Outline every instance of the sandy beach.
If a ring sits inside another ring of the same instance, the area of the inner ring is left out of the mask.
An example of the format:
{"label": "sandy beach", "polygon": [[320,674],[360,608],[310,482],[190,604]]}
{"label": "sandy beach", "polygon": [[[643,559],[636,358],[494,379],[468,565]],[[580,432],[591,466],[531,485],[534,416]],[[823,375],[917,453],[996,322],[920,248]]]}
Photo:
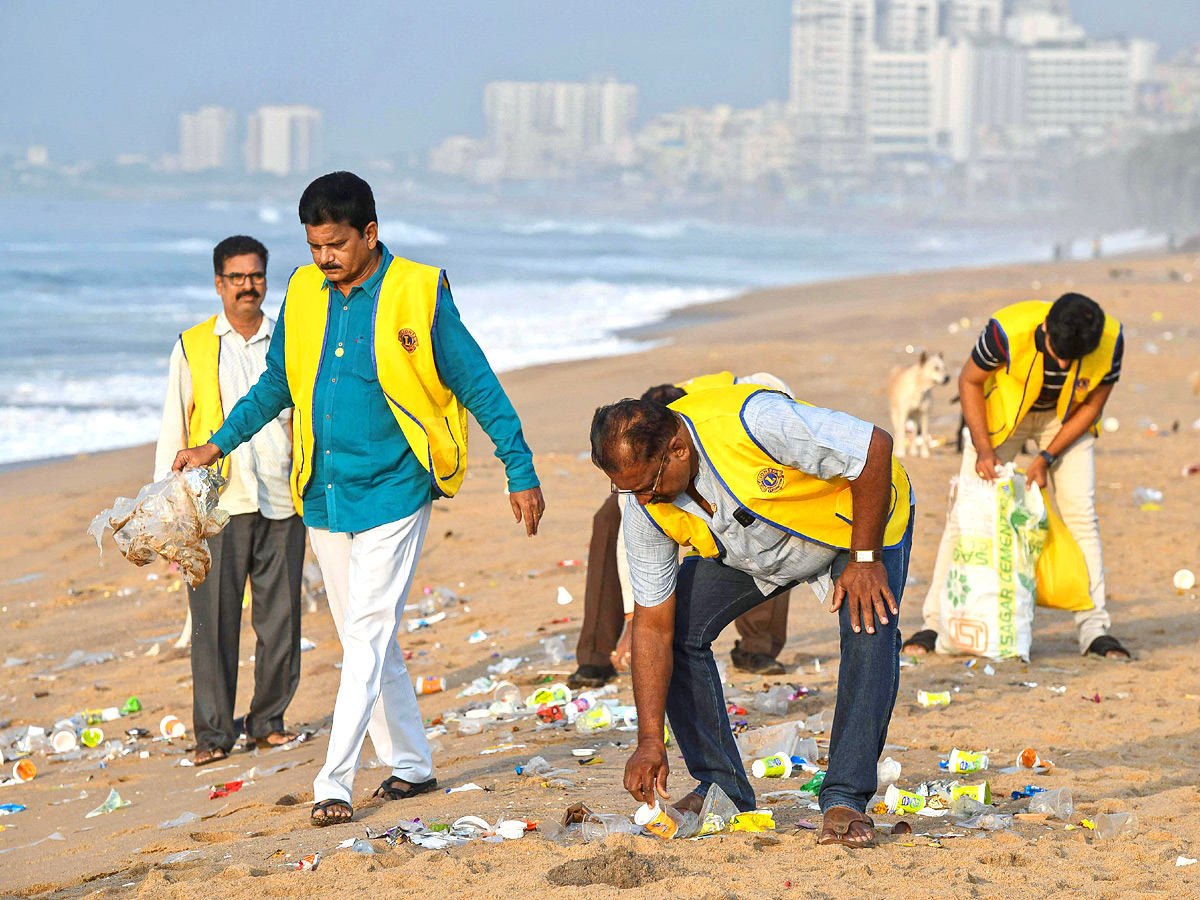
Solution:
{"label": "sandy beach", "polygon": [[[548,665],[540,641],[561,634],[572,652],[583,610],[584,567],[558,564],[585,558],[592,514],[609,491],[606,479],[589,464],[587,425],[597,404],[640,393],[648,385],[727,368],[735,372],[773,371],[803,398],[886,426],[887,370],[910,359],[905,345],[943,352],[955,373],[989,312],[1017,300],[1085,292],[1126,324],[1125,370],[1107,410],[1121,427],[1099,440],[1097,494],[1114,632],[1135,654],[1130,664],[1080,658],[1069,614],[1038,610],[1031,663],[997,662],[993,676],[947,656],[904,668],[889,739],[903,768],[901,788],[938,776],[937,758],[955,747],[988,752],[1003,767],[1028,745],[1058,765],[1050,774],[991,774],[993,793],[1002,811],[1020,811],[1009,792],[1034,781],[1044,788],[1070,787],[1076,810],[1068,824],[1104,812],[1135,810],[1140,834],[1101,842],[1086,827],[1019,820],[1010,832],[965,832],[943,819],[914,820],[917,829],[959,835],[934,841],[888,835],[881,829],[880,847],[858,852],[818,845],[801,823],[820,814],[786,800],[773,806],[777,831],[665,843],[649,836],[558,844],[532,832],[518,841],[473,843],[445,852],[375,840],[372,855],[335,848],[404,819],[448,823],[466,814],[497,819],[559,820],[568,805],[581,801],[597,812],[632,813],[636,805],[620,787],[631,731],[591,736],[541,727],[533,717],[460,736],[455,725],[434,740],[436,773],[445,788],[478,783],[484,791],[437,793],[391,804],[366,800],[384,774],[383,769],[360,768],[355,793],[355,822],[323,829],[309,827],[310,784],[323,758],[342,652],[327,607],[304,615],[303,633],[316,647],[303,654],[303,675],[288,723],[317,732],[312,740],[288,751],[236,752],[223,767],[180,767],[190,741],[138,741],[133,752],[105,761],[34,756],[39,775],[27,784],[0,787],[0,801],[28,807],[0,820],[0,896],[211,898],[359,895],[403,893],[471,898],[540,897],[1200,897],[1200,866],[1176,867],[1177,857],[1200,857],[1200,605],[1196,594],[1171,587],[1175,570],[1200,570],[1200,476],[1182,477],[1184,465],[1200,462],[1200,399],[1191,394],[1190,374],[1200,367],[1200,259],[1187,256],[1120,259],[888,276],[762,291],[681,312],[651,335],[663,343],[652,351],[517,370],[502,376],[534,451],[548,509],[537,538],[515,526],[504,494],[504,474],[485,436],[473,431],[472,462],[461,495],[436,506],[416,582],[418,588],[448,586],[465,600],[441,623],[400,637],[413,675],[444,675],[448,691],[421,698],[428,720],[478,699],[455,694],[505,656],[531,660],[507,676],[526,691],[551,671],[559,681],[574,668],[574,660]],[[168,713],[191,725],[191,674],[187,655],[170,647],[184,619],[186,596],[162,562],[136,569],[120,557],[110,542],[102,565],[84,528],[119,495],[132,496],[151,474],[153,449],[148,446],[0,472],[0,726],[45,725],[84,710],[120,705],[135,694],[144,711],[104,725],[110,737],[157,725]],[[748,695],[779,683],[804,685],[815,691],[791,703],[787,720],[832,710],[839,666],[836,621],[805,587],[793,593],[788,643],[781,657],[791,674],[765,680],[730,671],[729,695]],[[959,468],[952,444],[906,464],[918,497],[912,581],[902,604],[902,631],[920,628],[920,611],[944,519],[948,478]],[[573,771],[574,789],[520,777],[513,768],[536,754]],[[953,385],[935,391],[934,434],[949,440],[958,422]],[[242,641],[243,677],[238,686],[240,712],[251,693],[253,640],[247,614]],[[957,691],[948,708],[924,710],[914,702],[918,689]],[[113,658],[97,665],[55,671],[74,649]],[[1140,485],[1163,491],[1161,510],[1141,510],[1132,496]],[[85,818],[114,789],[131,804],[112,813]],[[670,782],[673,797],[692,786],[676,752]],[[254,766],[239,792],[208,799],[211,785],[240,778]],[[579,768],[571,749],[594,746],[602,763]],[[295,871],[296,862],[318,850],[324,855],[316,871]],[[796,780],[755,782],[759,792],[800,787]],[[200,817],[171,829],[160,826],[190,811]],[[576,598],[563,607],[555,601],[562,585]],[[750,712],[752,727],[782,720]],[[165,858],[193,849],[190,860],[164,864]],[[727,660],[731,631],[716,646]],[[488,639],[471,645],[468,636],[482,629]],[[631,703],[627,676],[617,683]]]}

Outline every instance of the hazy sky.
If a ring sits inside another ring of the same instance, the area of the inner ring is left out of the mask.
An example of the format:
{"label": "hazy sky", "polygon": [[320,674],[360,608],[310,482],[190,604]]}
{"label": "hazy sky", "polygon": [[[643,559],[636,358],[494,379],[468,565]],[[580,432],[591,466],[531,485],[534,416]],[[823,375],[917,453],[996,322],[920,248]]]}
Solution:
{"label": "hazy sky", "polygon": [[[326,151],[377,156],[423,149],[450,133],[480,133],[482,84],[493,79],[570,80],[610,74],[640,86],[641,118],[686,105],[753,105],[786,94],[789,0],[559,0],[430,0],[423,2],[273,0],[245,2],[164,3],[160,0],[0,1],[0,33],[5,37],[0,62],[0,148],[47,143],[54,159],[107,158],[119,152],[162,153],[178,149],[178,112],[216,103],[246,113],[262,103],[307,102],[326,110]],[[1095,34],[1128,32],[1159,41],[1165,55],[1200,41],[1200,0],[1073,0],[1074,17]]]}

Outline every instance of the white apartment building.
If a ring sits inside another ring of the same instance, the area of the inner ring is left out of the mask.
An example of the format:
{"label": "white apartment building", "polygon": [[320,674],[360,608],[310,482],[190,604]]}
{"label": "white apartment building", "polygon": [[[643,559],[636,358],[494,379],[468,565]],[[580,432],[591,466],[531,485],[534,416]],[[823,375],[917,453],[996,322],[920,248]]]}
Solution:
{"label": "white apartment building", "polygon": [[942,35],[950,38],[989,37],[1000,35],[1003,31],[1004,23],[1004,0],[950,0],[943,8]]}
{"label": "white apartment building", "polygon": [[205,106],[195,112],[182,113],[179,118],[180,133],[179,146],[179,165],[182,172],[199,172],[227,167],[233,163],[233,144],[235,117],[233,111],[217,106]]}
{"label": "white apartment building", "polygon": [[322,111],[303,105],[264,106],[248,117],[245,147],[246,171],[268,173],[280,176],[309,173],[319,160],[323,119]]}
{"label": "white apartment building", "polygon": [[1135,100],[1131,50],[1128,41],[1089,41],[1063,43],[1039,43],[1025,48],[1026,66],[1024,120],[1041,138],[1065,135],[1073,132],[1098,133],[1134,112]]}

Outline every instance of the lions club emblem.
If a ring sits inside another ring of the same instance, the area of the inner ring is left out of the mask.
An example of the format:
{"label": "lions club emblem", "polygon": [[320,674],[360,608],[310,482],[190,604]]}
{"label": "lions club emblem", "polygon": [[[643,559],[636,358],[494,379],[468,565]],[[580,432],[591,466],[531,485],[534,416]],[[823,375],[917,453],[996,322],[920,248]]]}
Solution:
{"label": "lions club emblem", "polygon": [[398,340],[403,348],[410,354],[414,353],[419,343],[417,335],[412,329],[405,328],[398,331]]}
{"label": "lions club emblem", "polygon": [[758,486],[762,492],[770,494],[776,493],[781,490],[784,484],[784,473],[779,469],[769,467],[763,469],[758,473],[757,480]]}
{"label": "lions club emblem", "polygon": [[1087,378],[1079,378],[1075,385],[1075,392],[1085,392],[1089,390],[1090,386],[1090,380]]}

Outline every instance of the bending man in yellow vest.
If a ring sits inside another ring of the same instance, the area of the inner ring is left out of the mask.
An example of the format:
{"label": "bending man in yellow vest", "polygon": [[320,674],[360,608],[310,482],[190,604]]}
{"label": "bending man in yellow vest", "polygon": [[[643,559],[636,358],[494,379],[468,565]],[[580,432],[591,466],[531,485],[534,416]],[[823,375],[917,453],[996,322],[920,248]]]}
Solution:
{"label": "bending man in yellow vest", "polygon": [[395,637],[429,520],[433,499],[454,496],[466,476],[468,408],[491,439],[506,469],[512,512],[534,535],[545,506],[519,420],[484,355],[459,318],[443,270],[394,257],[379,240],[374,198],[368,183],[349,172],[336,172],[317,179],[303,193],[298,209],[315,265],[298,268],[291,278],[263,376],[207,444],[180,453],[174,466],[211,464],[250,437],[288,405],[294,405],[291,489],[323,573],[329,605],[345,651],[325,764],[314,783],[313,824],[325,825],[350,819],[353,779],[365,735],[370,733],[376,754],[392,771],[374,794],[393,801],[436,789],[432,760],[414,690]]}
{"label": "bending man in yellow vest", "polygon": [[[742,385],[691,393],[667,406],[644,400],[626,400],[596,410],[591,431],[592,461],[612,479],[613,491],[630,497],[623,524],[635,610],[632,625],[632,672],[638,716],[638,746],[626,764],[624,786],[636,799],[652,805],[667,795],[668,762],[662,733],[666,715],[697,787],[675,805],[698,812],[710,786],[717,783],[742,811],[753,809],[756,801],[731,731],[711,643],[735,617],[801,583],[811,583],[822,600],[832,590],[831,610],[840,616],[841,660],[828,770],[819,796],[824,819],[820,842],[861,846],[875,841],[874,827],[864,808],[876,791],[877,762],[885,741],[899,679],[898,609],[906,579],[912,532],[912,496],[907,475],[892,456],[892,440],[885,432],[849,415],[809,406],[778,392]],[[679,545],[696,551],[679,564]]]}
{"label": "bending man in yellow vest", "polygon": [[[970,440],[964,443],[962,471],[993,481],[997,464],[1012,462],[1030,439],[1039,447],[1027,470],[1027,481],[1045,488],[1050,483],[1062,519],[1083,552],[1089,574],[1092,608],[1074,613],[1080,652],[1106,658],[1129,659],[1129,653],[1108,631],[1112,622],[1107,611],[1102,553],[1095,504],[1095,441],[1104,407],[1120,375],[1123,352],[1122,325],[1086,296],[1069,292],[1052,303],[1041,301],[1020,302],[999,310],[983,330],[959,377],[961,405]],[[919,655],[941,648],[951,650],[938,635],[940,599],[953,556],[955,537],[947,532],[943,535],[923,610],[924,628],[905,641],[904,652]]]}
{"label": "bending man in yellow vest", "polygon": [[[285,410],[222,462],[221,472],[229,479],[218,505],[231,514],[227,526],[209,541],[213,564],[205,581],[188,591],[193,698],[194,764],[204,765],[226,759],[240,734],[234,718],[243,598],[248,576],[252,591],[251,619],[256,635],[254,692],[245,723],[246,734],[261,747],[280,745],[297,737],[284,728],[284,715],[300,679],[300,627],[304,529],[290,494],[290,409]],[[253,237],[233,236],[218,243],[213,252],[216,291],[222,302],[223,311],[184,331],[170,358],[167,393],[155,459],[155,481],[167,476],[180,449],[207,441],[222,426],[225,414],[247,393],[266,369],[267,349],[275,323],[261,309],[266,293],[267,249]]]}

